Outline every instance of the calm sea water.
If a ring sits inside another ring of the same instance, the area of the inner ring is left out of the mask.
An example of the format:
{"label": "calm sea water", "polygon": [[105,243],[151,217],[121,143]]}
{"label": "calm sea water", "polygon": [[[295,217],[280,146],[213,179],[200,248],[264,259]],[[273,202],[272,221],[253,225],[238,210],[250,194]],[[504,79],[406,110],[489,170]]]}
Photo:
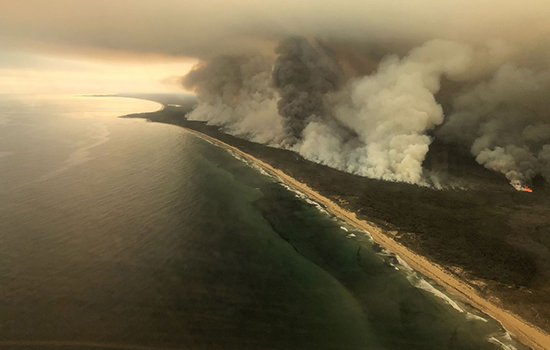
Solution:
{"label": "calm sea water", "polygon": [[365,233],[349,227],[245,162],[177,127],[115,118],[126,113],[159,109],[153,102],[126,99],[59,96],[0,96],[0,349],[165,349],[364,349],[473,350],[525,348],[511,340],[496,322],[451,299],[372,242]]}

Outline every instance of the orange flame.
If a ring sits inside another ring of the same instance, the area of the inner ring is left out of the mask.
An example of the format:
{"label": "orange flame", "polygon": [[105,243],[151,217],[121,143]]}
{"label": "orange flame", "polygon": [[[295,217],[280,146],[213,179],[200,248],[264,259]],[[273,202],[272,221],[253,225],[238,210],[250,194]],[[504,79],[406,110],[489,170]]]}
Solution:
{"label": "orange flame", "polygon": [[525,187],[520,188],[520,192],[521,191],[532,193],[534,191],[530,188],[525,186]]}

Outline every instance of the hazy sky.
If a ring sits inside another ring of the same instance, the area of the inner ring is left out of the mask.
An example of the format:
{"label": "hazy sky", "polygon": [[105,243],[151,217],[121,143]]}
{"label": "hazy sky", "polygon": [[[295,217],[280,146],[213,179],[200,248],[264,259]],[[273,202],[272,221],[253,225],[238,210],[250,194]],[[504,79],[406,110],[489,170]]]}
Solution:
{"label": "hazy sky", "polygon": [[108,59],[92,60],[84,56],[75,58],[32,52],[7,51],[3,49],[0,53],[0,93],[105,93],[128,92],[168,92],[181,91],[181,88],[169,77],[187,71],[192,67],[193,61],[186,59],[166,61],[160,60],[127,61],[121,60],[112,61]]}
{"label": "hazy sky", "polygon": [[325,41],[372,51],[402,53],[430,39],[443,38],[483,45],[504,43],[513,50],[546,62],[550,46],[550,1],[546,0],[339,0],[205,0],[201,1],[171,0],[0,0],[0,92],[54,92],[87,93],[127,91],[156,92],[178,90],[171,77],[184,75],[197,60],[219,54],[259,50],[269,55],[278,39],[294,34],[315,37]]}

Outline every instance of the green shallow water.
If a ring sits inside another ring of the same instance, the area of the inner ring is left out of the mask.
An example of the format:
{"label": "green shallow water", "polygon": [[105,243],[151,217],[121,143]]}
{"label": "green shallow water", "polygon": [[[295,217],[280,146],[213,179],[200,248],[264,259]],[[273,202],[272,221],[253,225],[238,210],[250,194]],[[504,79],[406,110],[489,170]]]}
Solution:
{"label": "green shallow water", "polygon": [[[474,311],[426,291],[430,285],[375,244],[364,233],[346,225],[231,154],[175,127],[113,118],[130,105],[119,106],[117,100],[60,98],[44,103],[37,97],[0,97],[0,119],[0,198],[0,349],[91,349],[90,341],[106,349],[143,347],[197,349],[502,349],[489,338],[504,340],[505,335],[495,320],[474,318]],[[521,350],[522,345],[506,341]]]}

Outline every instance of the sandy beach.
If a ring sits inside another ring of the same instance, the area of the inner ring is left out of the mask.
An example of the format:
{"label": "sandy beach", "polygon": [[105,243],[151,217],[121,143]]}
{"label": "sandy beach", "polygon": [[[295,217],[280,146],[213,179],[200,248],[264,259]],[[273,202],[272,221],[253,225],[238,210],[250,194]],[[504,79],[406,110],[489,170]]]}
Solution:
{"label": "sandy beach", "polygon": [[466,281],[460,279],[442,267],[417,254],[394,240],[386,234],[378,227],[366,221],[357,218],[356,214],[344,209],[329,199],[313,190],[306,184],[300,182],[259,159],[244,152],[239,149],[217,139],[197,131],[186,128],[184,129],[214,144],[227,149],[242,157],[256,164],[269,173],[277,177],[289,187],[306,195],[311,199],[325,207],[328,211],[350,224],[367,232],[377,244],[396,254],[412,268],[434,281],[451,294],[457,296],[467,303],[499,321],[505,329],[520,341],[536,350],[550,350],[550,335],[537,327],[479,295],[477,291]]}

